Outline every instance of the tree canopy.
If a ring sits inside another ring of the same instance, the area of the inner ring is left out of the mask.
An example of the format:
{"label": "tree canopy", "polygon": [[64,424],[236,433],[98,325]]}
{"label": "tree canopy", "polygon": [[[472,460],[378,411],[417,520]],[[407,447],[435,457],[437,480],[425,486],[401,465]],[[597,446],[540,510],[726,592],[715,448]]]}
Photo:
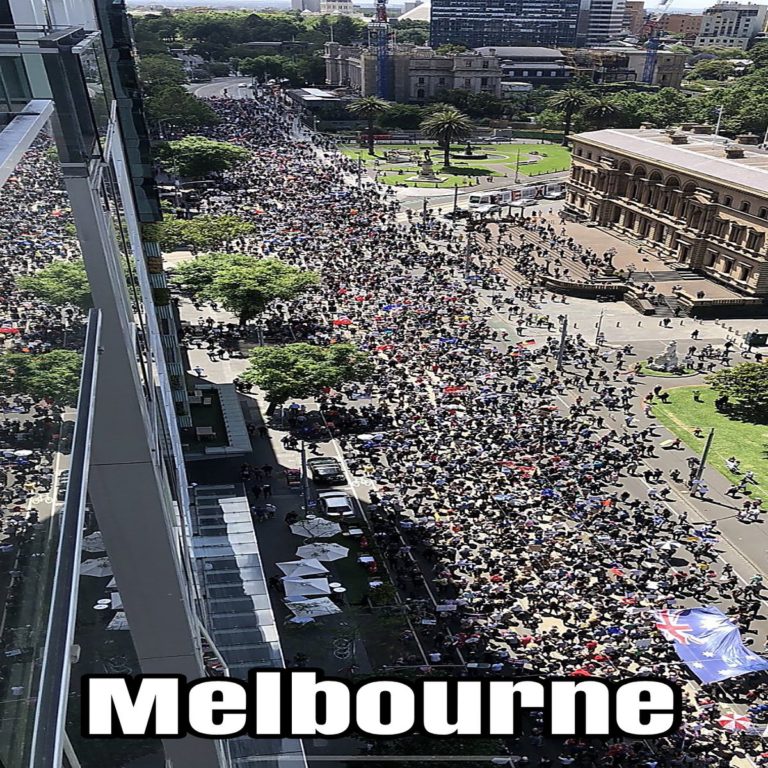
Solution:
{"label": "tree canopy", "polygon": [[210,106],[194,96],[181,86],[166,85],[149,92],[145,100],[146,111],[149,119],[157,123],[168,123],[175,126],[196,128],[216,124],[219,120],[218,116]]}
{"label": "tree canopy", "polygon": [[243,373],[242,378],[264,390],[271,404],[280,404],[292,399],[310,398],[325,388],[337,389],[347,382],[363,381],[371,375],[373,368],[369,356],[351,344],[336,344],[325,347],[304,343],[296,343],[287,345],[262,347],[252,350],[249,368]]}
{"label": "tree canopy", "polygon": [[456,108],[447,106],[431,113],[421,124],[421,128],[424,135],[437,141],[444,151],[444,166],[450,166],[450,158],[451,144],[468,139],[472,133],[472,124],[469,118]]}
{"label": "tree canopy", "polygon": [[81,259],[76,261],[54,261],[31,275],[18,277],[15,282],[19,288],[29,292],[38,299],[54,306],[63,306],[70,305],[86,310],[93,306],[90,288],[85,268]]}
{"label": "tree canopy", "polygon": [[574,114],[582,110],[592,102],[590,95],[585,91],[579,88],[570,87],[558,92],[549,98],[548,105],[551,109],[559,111],[563,113],[563,144],[567,145],[568,139],[571,129]]}
{"label": "tree canopy", "polygon": [[82,364],[82,354],[71,350],[53,350],[42,354],[18,353],[7,353],[0,355],[0,393],[7,395],[25,394],[37,400],[46,399],[51,400],[60,405],[71,406],[76,405]]}
{"label": "tree canopy", "polygon": [[707,381],[713,389],[722,395],[726,395],[731,399],[738,409],[744,411],[746,415],[764,418],[768,415],[768,363],[743,362],[730,368],[725,368],[708,376]]}
{"label": "tree canopy", "polygon": [[476,93],[466,89],[439,89],[435,95],[438,109],[447,104],[453,106],[473,118],[515,118],[520,111],[518,102],[514,100],[497,98],[493,94],[485,92]]}
{"label": "tree canopy", "polygon": [[198,178],[206,176],[211,173],[224,171],[245,160],[249,154],[246,149],[231,143],[218,141],[199,136],[187,136],[180,140],[167,142],[158,146],[156,150],[157,156],[167,169],[177,172],[180,176]]}
{"label": "tree canopy", "polygon": [[172,273],[172,282],[188,289],[199,299],[219,302],[229,311],[237,315],[241,325],[258,316],[270,302],[277,299],[290,300],[319,283],[316,273],[299,269],[276,259],[258,259],[245,254],[207,253],[177,266]]}
{"label": "tree canopy", "polygon": [[761,42],[753,46],[748,53],[748,58],[752,61],[755,68],[764,68],[768,67],[768,42]]}
{"label": "tree canopy", "polygon": [[[190,53],[203,57],[213,75],[228,74],[215,71],[211,65],[225,64],[247,75],[288,79],[292,85],[323,83],[325,74],[322,48],[331,38],[345,46],[365,40],[365,21],[353,17],[331,15],[305,16],[295,13],[254,13],[247,11],[192,11],[181,10],[170,13],[134,17],[134,30],[137,48],[142,57],[167,53],[170,45],[189,48]],[[275,43],[267,55],[254,55],[253,42]],[[284,45],[274,41],[286,41]]]}
{"label": "tree canopy", "polygon": [[181,62],[169,55],[153,55],[151,56],[143,56],[139,61],[139,75],[146,89],[155,91],[163,87],[184,85],[188,80]]}
{"label": "tree canopy", "polygon": [[280,55],[269,55],[249,56],[240,60],[238,67],[243,74],[261,79],[273,78],[278,79],[287,79],[291,85],[298,85],[320,83],[325,80],[325,63],[320,53],[298,57],[291,57]]}
{"label": "tree canopy", "polygon": [[702,61],[696,64],[691,71],[687,74],[688,79],[696,79],[724,81],[736,74],[736,68],[733,63],[727,60],[712,59]]}
{"label": "tree canopy", "polygon": [[214,249],[234,240],[252,233],[255,229],[254,224],[238,216],[228,214],[220,216],[200,215],[188,220],[165,218],[162,222],[144,225],[143,232],[146,239],[151,242],[157,242],[164,251],[180,250],[187,247],[195,251],[205,251]]}
{"label": "tree canopy", "polygon": [[348,110],[351,114],[364,119],[367,121],[367,134],[368,154],[374,155],[374,125],[376,120],[388,112],[391,105],[387,102],[375,96],[367,96],[358,99],[349,104]]}
{"label": "tree canopy", "polygon": [[446,43],[437,47],[434,51],[438,54],[443,54],[447,55],[464,53],[469,50],[464,44]]}

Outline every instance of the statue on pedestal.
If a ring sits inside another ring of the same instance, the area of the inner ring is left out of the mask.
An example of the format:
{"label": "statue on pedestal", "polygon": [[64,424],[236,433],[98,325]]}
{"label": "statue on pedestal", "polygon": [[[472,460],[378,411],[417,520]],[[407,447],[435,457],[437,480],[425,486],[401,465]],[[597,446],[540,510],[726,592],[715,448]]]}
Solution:
{"label": "statue on pedestal", "polygon": [[655,370],[667,372],[673,372],[681,370],[681,366],[677,352],[677,342],[672,339],[667,346],[663,354],[655,358],[652,363],[649,363],[649,367]]}
{"label": "statue on pedestal", "polygon": [[424,159],[420,164],[420,171],[419,175],[421,178],[430,180],[439,178],[435,175],[434,164],[431,158],[430,150],[425,147],[423,154]]}

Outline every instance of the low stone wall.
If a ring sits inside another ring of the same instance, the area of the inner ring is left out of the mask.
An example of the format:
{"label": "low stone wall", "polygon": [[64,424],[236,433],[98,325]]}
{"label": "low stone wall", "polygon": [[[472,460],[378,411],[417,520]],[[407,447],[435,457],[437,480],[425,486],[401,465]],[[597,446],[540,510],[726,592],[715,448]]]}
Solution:
{"label": "low stone wall", "polygon": [[541,284],[549,290],[563,294],[582,298],[616,300],[622,300],[631,286],[621,283],[584,283],[568,281],[550,276],[542,276]]}
{"label": "low stone wall", "polygon": [[748,318],[768,317],[768,299],[754,297],[712,298],[706,298],[700,299],[680,290],[676,295],[681,307],[687,315],[701,319]]}

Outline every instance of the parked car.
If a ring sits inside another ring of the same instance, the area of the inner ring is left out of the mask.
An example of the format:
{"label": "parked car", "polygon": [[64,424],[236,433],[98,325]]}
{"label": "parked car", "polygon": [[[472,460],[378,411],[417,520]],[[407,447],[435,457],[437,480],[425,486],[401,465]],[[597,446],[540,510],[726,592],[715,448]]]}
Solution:
{"label": "parked car", "polygon": [[308,460],[307,463],[312,479],[316,484],[321,485],[343,484],[346,483],[346,477],[342,467],[337,459],[330,457],[316,457]]}
{"label": "parked car", "polygon": [[509,204],[511,208],[518,208],[522,209],[528,207],[535,206],[539,201],[534,199],[528,198],[523,198],[518,200],[513,201]]}
{"label": "parked car", "polygon": [[549,200],[559,200],[565,198],[565,190],[558,191],[548,192],[544,194],[544,199]]}
{"label": "parked car", "polygon": [[57,489],[57,493],[56,497],[57,501],[64,501],[66,496],[69,478],[69,469],[65,469],[60,472],[59,477],[59,481]]}
{"label": "parked car", "polygon": [[501,211],[501,206],[496,204],[485,204],[477,206],[473,210],[473,212],[479,214],[480,216],[491,215],[495,214]]}
{"label": "parked car", "polygon": [[318,501],[321,512],[324,517],[332,518],[350,518],[356,516],[356,511],[351,498],[346,493],[338,491],[327,491],[318,494]]}
{"label": "parked car", "polygon": [[454,211],[450,210],[443,214],[444,218],[451,219],[459,219],[468,218],[470,215],[470,211],[462,208],[458,208]]}

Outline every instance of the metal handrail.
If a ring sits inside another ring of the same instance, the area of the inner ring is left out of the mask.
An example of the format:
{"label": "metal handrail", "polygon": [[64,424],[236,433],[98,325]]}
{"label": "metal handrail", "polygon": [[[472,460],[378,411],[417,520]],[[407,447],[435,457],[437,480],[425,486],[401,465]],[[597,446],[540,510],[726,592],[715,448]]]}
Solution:
{"label": "metal handrail", "polygon": [[61,527],[51,599],[48,626],[41,670],[29,766],[33,768],[59,768],[62,762],[73,645],[79,588],[81,552],[89,471],[91,437],[98,369],[99,343],[101,328],[101,312],[92,308],[89,313],[80,383],[76,421],[72,445],[70,473],[64,505],[61,515]]}

